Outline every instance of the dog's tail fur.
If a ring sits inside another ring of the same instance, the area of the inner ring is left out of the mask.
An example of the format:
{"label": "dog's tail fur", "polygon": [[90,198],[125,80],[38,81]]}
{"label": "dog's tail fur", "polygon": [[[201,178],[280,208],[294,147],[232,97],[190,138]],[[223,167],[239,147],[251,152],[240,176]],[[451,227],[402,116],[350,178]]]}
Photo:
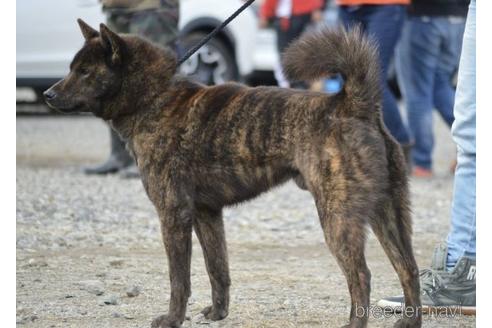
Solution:
{"label": "dog's tail fur", "polygon": [[317,30],[308,32],[292,43],[283,54],[282,66],[287,77],[291,80],[313,80],[339,74],[343,77],[344,86],[341,92],[347,105],[343,110],[345,115],[362,118],[374,118],[379,113],[381,94],[379,65],[377,49],[374,43],[364,35],[360,28],[356,27],[348,31],[342,27],[334,28],[323,27]]}

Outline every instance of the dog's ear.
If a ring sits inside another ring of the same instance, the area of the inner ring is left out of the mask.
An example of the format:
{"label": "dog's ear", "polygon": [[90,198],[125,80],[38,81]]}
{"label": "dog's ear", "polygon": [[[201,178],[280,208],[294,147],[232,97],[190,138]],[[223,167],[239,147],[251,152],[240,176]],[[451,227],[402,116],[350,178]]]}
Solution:
{"label": "dog's ear", "polygon": [[101,38],[103,46],[107,51],[110,57],[111,64],[116,66],[121,64],[123,59],[123,54],[125,47],[125,43],[123,39],[115,33],[109,29],[106,25],[100,23],[100,30]]}
{"label": "dog's ear", "polygon": [[99,32],[91,27],[81,19],[79,18],[78,17],[77,21],[79,25],[81,31],[86,41],[89,41],[90,39],[95,38],[99,36]]}

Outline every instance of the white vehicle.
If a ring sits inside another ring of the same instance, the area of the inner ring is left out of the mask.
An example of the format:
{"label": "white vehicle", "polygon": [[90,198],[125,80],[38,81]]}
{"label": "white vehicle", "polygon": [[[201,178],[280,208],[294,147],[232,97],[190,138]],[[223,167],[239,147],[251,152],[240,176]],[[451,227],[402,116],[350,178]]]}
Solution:
{"label": "white vehicle", "polygon": [[[105,17],[98,0],[17,0],[16,23],[17,87],[31,87],[39,92],[66,75],[72,58],[82,45],[83,39],[75,20],[80,17],[92,26],[97,27],[101,22],[105,22]],[[182,71],[207,84],[217,84],[229,80],[243,80],[256,70],[271,71],[278,59],[275,44],[275,36],[272,30],[257,30],[256,6],[247,9],[227,26],[224,30],[202,48],[181,67]],[[193,45],[218,25],[243,4],[241,0],[181,0],[180,38],[185,49]]]}

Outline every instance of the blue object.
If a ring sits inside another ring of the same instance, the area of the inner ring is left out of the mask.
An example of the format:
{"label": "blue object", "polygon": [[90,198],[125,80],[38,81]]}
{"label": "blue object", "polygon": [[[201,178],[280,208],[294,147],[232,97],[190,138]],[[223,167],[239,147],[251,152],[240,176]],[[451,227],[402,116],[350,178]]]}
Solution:
{"label": "blue object", "polygon": [[344,83],[344,81],[341,75],[340,74],[336,75],[336,76],[329,78],[324,81],[324,91],[329,94],[335,94],[341,91],[343,87]]}

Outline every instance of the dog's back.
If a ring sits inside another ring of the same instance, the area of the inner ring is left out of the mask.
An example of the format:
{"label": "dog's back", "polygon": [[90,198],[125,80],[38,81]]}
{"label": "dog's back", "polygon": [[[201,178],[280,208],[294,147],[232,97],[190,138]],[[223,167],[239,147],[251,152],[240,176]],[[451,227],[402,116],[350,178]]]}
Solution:
{"label": "dog's back", "polygon": [[[155,145],[160,151],[175,155],[182,153],[183,160],[187,162],[187,175],[191,175],[196,182],[198,197],[208,204],[219,207],[236,203],[251,198],[275,185],[294,177],[302,185],[302,168],[318,157],[333,157],[328,148],[346,147],[358,149],[365,147],[366,151],[359,160],[374,161],[371,170],[359,175],[362,181],[367,176],[380,176],[386,161],[384,139],[389,137],[382,124],[380,110],[380,92],[376,49],[362,34],[358,29],[348,32],[342,29],[332,30],[323,29],[306,35],[291,45],[284,54],[284,65],[286,73],[295,80],[310,80],[335,74],[341,74],[345,82],[342,92],[334,95],[316,92],[268,87],[250,88],[239,84],[231,83],[210,87],[201,86],[184,78],[176,77],[167,91],[169,102],[165,110],[168,114],[160,123],[160,133],[168,140],[180,140],[165,147]],[[335,139],[348,141],[341,145]],[[381,158],[373,158],[378,152]],[[170,158],[167,154],[161,158]]]}

